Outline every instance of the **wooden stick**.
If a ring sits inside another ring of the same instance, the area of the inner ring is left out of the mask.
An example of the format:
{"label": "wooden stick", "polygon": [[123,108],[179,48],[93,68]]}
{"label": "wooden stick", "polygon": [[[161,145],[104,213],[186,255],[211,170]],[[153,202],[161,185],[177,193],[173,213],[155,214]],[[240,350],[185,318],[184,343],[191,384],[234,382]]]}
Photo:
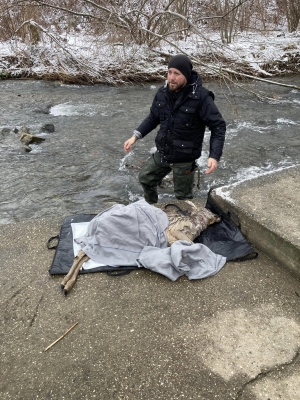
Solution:
{"label": "wooden stick", "polygon": [[53,346],[59,341],[65,337],[78,323],[77,321],[76,323],[69,328],[65,333],[51,344],[42,351],[45,352]]}

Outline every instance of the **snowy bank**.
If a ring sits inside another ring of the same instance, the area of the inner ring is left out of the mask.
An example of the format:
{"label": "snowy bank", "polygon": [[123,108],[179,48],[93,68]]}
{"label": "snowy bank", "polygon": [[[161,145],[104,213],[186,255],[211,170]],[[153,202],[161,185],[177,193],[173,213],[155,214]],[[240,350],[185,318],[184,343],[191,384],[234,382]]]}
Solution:
{"label": "snowy bank", "polygon": [[71,83],[98,83],[119,84],[131,82],[140,82],[160,80],[164,79],[169,56],[180,52],[184,52],[191,57],[195,68],[205,77],[214,79],[220,76],[221,69],[228,69],[253,76],[266,77],[271,77],[296,73],[300,73],[300,32],[289,33],[280,31],[273,31],[267,35],[255,33],[239,33],[231,44],[222,44],[218,33],[211,34],[208,41],[196,35],[191,35],[185,40],[178,41],[172,45],[165,44],[153,49],[135,44],[111,43],[105,37],[101,38],[82,34],[64,34],[54,40],[53,36],[45,36],[38,44],[30,45],[14,40],[7,42],[0,42],[0,75],[1,79],[10,78],[29,78],[59,80]]}

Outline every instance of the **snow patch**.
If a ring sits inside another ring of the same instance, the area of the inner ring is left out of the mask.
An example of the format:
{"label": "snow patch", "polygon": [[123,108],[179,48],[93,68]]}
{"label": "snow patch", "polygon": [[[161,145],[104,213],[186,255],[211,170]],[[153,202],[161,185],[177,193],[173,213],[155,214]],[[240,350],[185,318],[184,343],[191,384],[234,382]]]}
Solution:
{"label": "snow patch", "polygon": [[[214,189],[217,196],[222,198],[230,203],[235,204],[236,202],[231,195],[233,191],[236,187],[244,182],[252,180],[262,176],[264,176],[295,167],[297,165],[292,165],[287,167],[285,166],[275,169],[268,171],[263,171],[258,167],[251,167],[240,171],[238,175],[239,180],[237,182],[227,185]],[[270,164],[267,168],[271,168]]]}

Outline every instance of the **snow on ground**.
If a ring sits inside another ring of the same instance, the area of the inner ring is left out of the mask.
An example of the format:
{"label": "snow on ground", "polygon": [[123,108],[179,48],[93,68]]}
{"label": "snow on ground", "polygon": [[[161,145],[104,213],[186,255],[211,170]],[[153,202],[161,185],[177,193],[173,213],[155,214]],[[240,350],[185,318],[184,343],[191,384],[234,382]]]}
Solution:
{"label": "snow on ground", "polygon": [[[280,31],[273,31],[266,35],[255,33],[244,32],[237,35],[231,44],[222,44],[219,33],[209,34],[209,41],[204,41],[200,36],[192,35],[183,40],[176,42],[177,49],[168,44],[161,43],[156,49],[151,50],[146,46],[139,46],[135,44],[108,43],[107,38],[97,38],[82,34],[72,34],[59,37],[59,41],[55,41],[49,36],[43,37],[42,44],[31,46],[16,41],[0,42],[0,76],[4,77],[7,73],[12,76],[41,76],[62,71],[75,76],[81,72],[90,76],[95,77],[95,81],[109,72],[111,74],[117,74],[120,82],[128,77],[141,74],[159,77],[163,77],[165,73],[165,54],[175,54],[181,51],[191,56],[195,63],[199,60],[202,65],[196,67],[201,73],[216,74],[210,67],[225,67],[233,69],[237,67],[253,74],[268,76],[274,74],[292,72],[299,71],[300,47],[300,31],[292,33]],[[290,60],[295,59],[292,68]]]}
{"label": "snow on ground", "polygon": [[238,36],[238,40],[229,45],[231,51],[236,54],[239,60],[243,60],[249,64],[253,69],[261,72],[261,65],[269,64],[278,60],[284,60],[287,53],[293,54],[299,57],[300,45],[300,32],[286,33],[278,31],[267,36],[259,35],[261,34],[250,33]]}
{"label": "snow on ground", "polygon": [[234,205],[236,202],[232,196],[232,192],[233,192],[235,188],[241,185],[245,182],[250,181],[259,177],[268,175],[272,174],[295,167],[295,165],[292,165],[292,166],[276,168],[276,169],[272,168],[270,171],[262,172],[261,168],[255,167],[250,167],[248,170],[247,177],[241,175],[237,181],[237,182],[227,185],[222,186],[215,189],[216,194]]}

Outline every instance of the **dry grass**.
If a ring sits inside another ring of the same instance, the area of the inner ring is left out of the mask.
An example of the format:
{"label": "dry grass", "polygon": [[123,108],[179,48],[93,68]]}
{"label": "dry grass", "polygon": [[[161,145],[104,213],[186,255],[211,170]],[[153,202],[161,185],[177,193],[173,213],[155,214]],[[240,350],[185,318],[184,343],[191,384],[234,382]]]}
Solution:
{"label": "dry grass", "polygon": [[268,72],[273,74],[274,75],[279,75],[283,73],[285,74],[289,73],[290,74],[299,74],[300,72],[300,53],[286,53],[284,56],[284,60],[280,59],[276,60],[274,60],[271,62],[261,65],[261,68]]}

